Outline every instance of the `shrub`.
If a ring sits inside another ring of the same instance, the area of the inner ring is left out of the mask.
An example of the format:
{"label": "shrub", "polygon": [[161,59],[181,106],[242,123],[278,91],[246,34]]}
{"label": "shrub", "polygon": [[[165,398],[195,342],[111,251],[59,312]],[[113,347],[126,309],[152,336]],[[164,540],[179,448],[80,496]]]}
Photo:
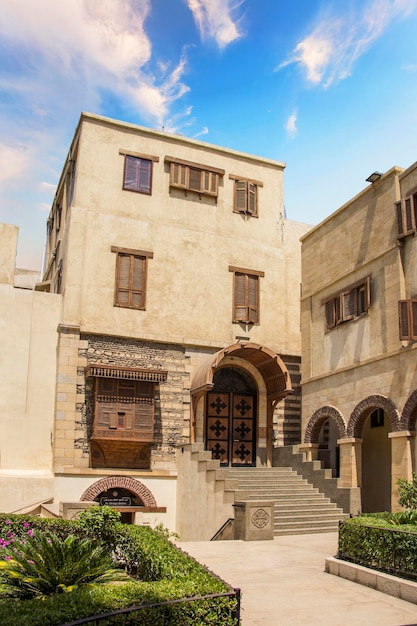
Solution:
{"label": "shrub", "polygon": [[[234,626],[239,623],[236,614],[238,603],[235,597],[225,596],[187,601],[191,597],[234,592],[228,585],[174,545],[169,540],[170,533],[162,527],[155,531],[148,527],[125,525],[116,522],[117,542],[113,555],[122,557],[127,567],[139,574],[144,580],[128,580],[122,584],[94,584],[88,581],[58,588],[58,594],[34,596],[28,599],[11,597],[0,591],[0,623],[9,626],[58,626],[75,620],[131,607],[157,603],[157,607],[144,606],[140,611],[107,618],[100,623],[110,626],[127,626],[139,623],[145,626],[194,626],[198,624]],[[0,515],[0,559],[6,562],[5,555],[11,556],[14,548],[20,548],[32,541],[30,534],[42,536],[54,528],[60,536],[74,535],[73,546],[79,560],[79,546],[84,541],[90,541],[85,536],[86,531],[75,520],[49,519],[18,515]],[[111,556],[107,544],[100,543],[108,560]],[[173,600],[175,604],[166,604]],[[1,545],[1,540],[8,545]]]}
{"label": "shrub", "polygon": [[399,493],[399,504],[404,507],[408,509],[417,510],[417,474],[413,472],[411,482],[405,479],[399,478],[397,482]]}
{"label": "shrub", "polygon": [[27,539],[24,543],[14,544],[4,559],[0,561],[0,591],[8,595],[23,598],[29,598],[37,596],[43,597],[58,593],[70,592],[79,587],[124,579],[128,576],[124,571],[116,568],[105,547],[89,538],[80,539],[73,535],[69,535],[64,541],[51,533],[39,533]]}
{"label": "shrub", "polygon": [[400,528],[394,527],[390,518],[392,514],[378,515],[369,514],[346,520],[339,526],[339,549],[338,554],[339,558],[365,566],[415,580],[417,577],[417,526],[404,525]]}
{"label": "shrub", "polygon": [[78,527],[84,531],[88,536],[102,541],[112,549],[116,546],[117,534],[121,516],[120,512],[112,507],[108,506],[93,505],[79,514],[77,521]]}

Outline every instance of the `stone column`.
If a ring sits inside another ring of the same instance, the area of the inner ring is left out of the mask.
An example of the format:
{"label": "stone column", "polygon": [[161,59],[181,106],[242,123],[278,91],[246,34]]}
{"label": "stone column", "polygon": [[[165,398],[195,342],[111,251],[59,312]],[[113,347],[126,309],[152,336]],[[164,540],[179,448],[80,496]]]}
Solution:
{"label": "stone column", "polygon": [[413,464],[412,459],[413,450],[414,446],[412,444],[415,438],[415,432],[407,431],[399,431],[395,432],[391,432],[387,435],[391,440],[391,512],[402,510],[398,502],[399,495],[397,483],[397,478],[403,478],[408,480],[412,479]]}
{"label": "stone column", "polygon": [[340,477],[338,481],[338,486],[341,487],[353,488],[361,486],[362,474],[362,439],[352,438],[345,438],[337,440],[337,443],[340,447]]}

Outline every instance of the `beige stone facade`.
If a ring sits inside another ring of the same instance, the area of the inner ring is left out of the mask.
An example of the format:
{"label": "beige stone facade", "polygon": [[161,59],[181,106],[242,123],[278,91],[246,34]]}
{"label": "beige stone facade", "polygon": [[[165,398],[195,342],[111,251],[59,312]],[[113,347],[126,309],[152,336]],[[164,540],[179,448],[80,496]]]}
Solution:
{"label": "beige stone facade", "polygon": [[397,477],[410,478],[415,466],[415,425],[417,405],[416,332],[415,299],[417,291],[416,255],[417,181],[417,163],[404,171],[396,167],[382,175],[354,198],[302,238],[302,288],[301,311],[302,346],[302,425],[304,449],[309,450],[312,457],[322,458],[338,477],[342,487],[361,487],[363,511],[389,510],[398,508]]}
{"label": "beige stone facade", "polygon": [[[48,420],[54,443],[48,454],[55,504],[81,501],[89,488],[107,478],[114,482],[101,496],[120,498],[120,508],[131,498],[136,521],[160,522],[175,531],[177,470],[176,453],[181,443],[202,442],[224,465],[270,465],[273,445],[300,442],[300,335],[299,330],[300,238],[309,227],[284,218],[283,179],[284,164],[216,146],[88,114],[81,115],[48,219],[45,269],[32,297],[56,303],[57,318],[52,321],[56,352],[48,365],[55,390],[49,392]],[[143,488],[152,495],[154,505],[143,512]],[[134,480],[138,489],[126,490],[122,478]],[[239,414],[221,406],[235,399]],[[209,393],[215,407],[212,420],[208,403]],[[239,450],[235,447],[237,427],[240,431]]]}

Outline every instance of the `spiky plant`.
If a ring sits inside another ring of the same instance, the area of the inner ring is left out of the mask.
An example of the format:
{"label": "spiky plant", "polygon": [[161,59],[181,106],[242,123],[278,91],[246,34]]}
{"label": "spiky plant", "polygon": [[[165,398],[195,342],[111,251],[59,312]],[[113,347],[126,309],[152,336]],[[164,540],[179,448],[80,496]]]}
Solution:
{"label": "spiky plant", "polygon": [[43,597],[59,593],[69,592],[77,588],[115,581],[129,578],[123,570],[116,569],[107,549],[96,541],[89,538],[79,538],[73,535],[68,536],[65,540],[59,539],[54,533],[39,533],[14,548],[5,559],[0,561],[0,593],[21,598]]}

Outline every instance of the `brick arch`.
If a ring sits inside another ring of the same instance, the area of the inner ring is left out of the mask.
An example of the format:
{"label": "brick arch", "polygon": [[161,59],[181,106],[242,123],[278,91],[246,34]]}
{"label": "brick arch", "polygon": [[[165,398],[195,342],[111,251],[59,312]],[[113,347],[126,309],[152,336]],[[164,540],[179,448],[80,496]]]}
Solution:
{"label": "brick arch", "polygon": [[366,420],[375,409],[381,408],[389,417],[391,424],[391,429],[393,432],[401,430],[400,418],[399,413],[394,404],[390,399],[383,395],[375,394],[368,397],[358,403],[354,409],[349,419],[347,430],[347,437],[361,438],[363,433],[363,427]]}
{"label": "brick arch", "polygon": [[149,489],[139,481],[128,477],[108,477],[99,480],[94,483],[85,491],[81,497],[81,501],[94,501],[97,496],[111,488],[123,488],[128,490],[143,501],[144,506],[155,507],[157,506],[155,498]]}
{"label": "brick arch", "polygon": [[405,430],[414,431],[416,426],[417,414],[417,390],[414,390],[410,395],[407,400],[405,404],[402,412],[401,421],[401,429]]}
{"label": "brick arch", "polygon": [[320,431],[324,423],[329,419],[334,421],[339,431],[340,438],[346,437],[346,424],[343,416],[337,408],[330,406],[324,406],[315,411],[308,423],[305,432],[304,439],[304,443],[318,443]]}

